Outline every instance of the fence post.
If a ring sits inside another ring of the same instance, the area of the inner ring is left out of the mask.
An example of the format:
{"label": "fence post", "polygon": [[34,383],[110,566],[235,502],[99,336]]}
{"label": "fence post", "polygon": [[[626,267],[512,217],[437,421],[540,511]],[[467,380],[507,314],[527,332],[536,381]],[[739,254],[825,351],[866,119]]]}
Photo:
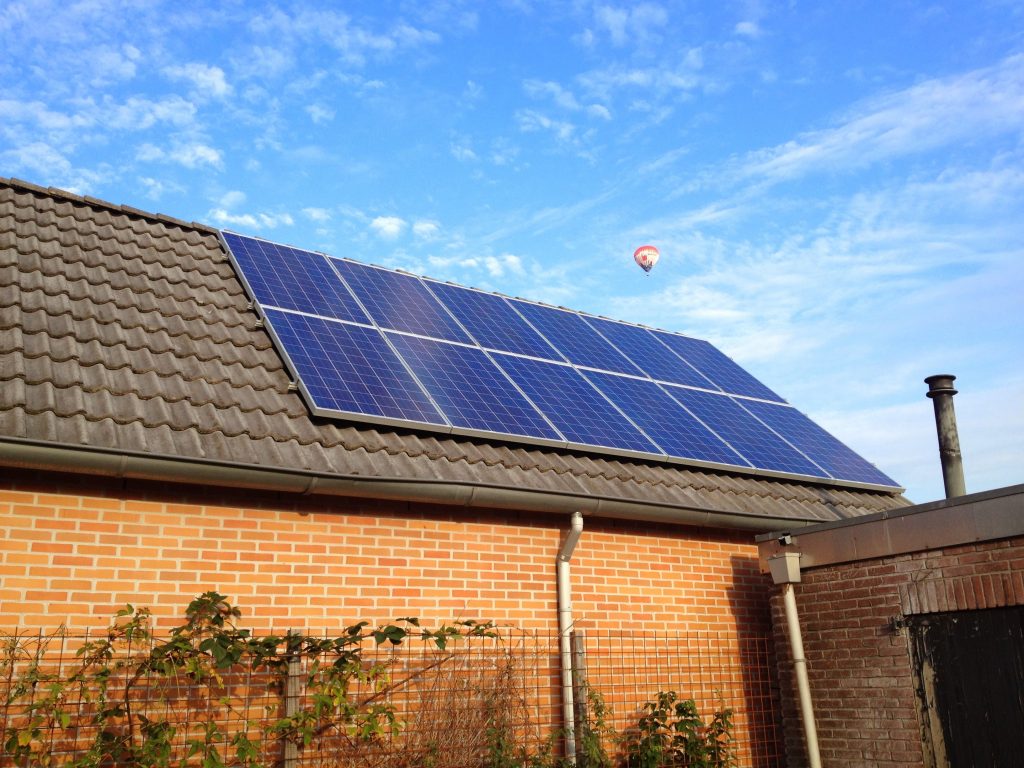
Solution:
{"label": "fence post", "polygon": [[[290,718],[298,714],[300,707],[300,701],[302,693],[302,656],[297,653],[291,653],[288,658],[285,691],[285,717]],[[299,759],[299,746],[291,739],[286,739],[284,743],[284,768],[297,768]]]}
{"label": "fence post", "polygon": [[573,725],[575,734],[576,764],[579,768],[587,768],[585,752],[583,748],[584,737],[587,735],[588,717],[587,678],[585,635],[582,631],[574,631],[569,634],[572,653],[572,684],[574,699],[574,721]]}

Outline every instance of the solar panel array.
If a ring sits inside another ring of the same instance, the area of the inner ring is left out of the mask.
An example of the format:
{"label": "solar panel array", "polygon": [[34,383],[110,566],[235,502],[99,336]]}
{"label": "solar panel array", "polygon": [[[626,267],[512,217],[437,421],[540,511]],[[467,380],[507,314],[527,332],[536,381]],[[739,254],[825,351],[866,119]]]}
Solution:
{"label": "solar panel array", "polygon": [[857,486],[896,488],[895,482],[789,404],[706,341],[513,298],[226,232],[221,234],[238,271],[314,414],[381,424],[780,475],[832,480]]}

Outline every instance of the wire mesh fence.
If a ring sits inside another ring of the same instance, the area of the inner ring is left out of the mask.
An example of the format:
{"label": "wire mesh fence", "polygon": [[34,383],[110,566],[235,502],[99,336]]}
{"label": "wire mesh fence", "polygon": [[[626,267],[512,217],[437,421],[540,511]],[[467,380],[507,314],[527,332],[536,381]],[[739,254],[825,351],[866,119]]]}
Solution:
{"label": "wire mesh fence", "polygon": [[[556,633],[503,630],[494,637],[460,638],[442,648],[410,638],[398,645],[364,643],[340,685],[324,685],[339,657],[290,654],[280,649],[274,663],[247,664],[245,659],[212,665],[176,658],[159,637],[113,644],[65,633],[7,636],[0,657],[0,767],[133,765],[226,766],[450,768],[476,766],[545,768],[563,764],[568,727],[578,743],[586,733],[600,744],[605,766],[639,765],[640,723],[661,692],[674,691],[678,700],[691,700],[704,725],[710,723],[715,712],[731,711],[728,754],[734,765],[770,768],[783,764],[770,637],[719,633],[627,632],[590,631],[573,637],[573,696],[577,704],[572,724],[564,722],[559,638]],[[581,750],[577,763],[588,763]],[[153,663],[154,648],[163,655]]]}

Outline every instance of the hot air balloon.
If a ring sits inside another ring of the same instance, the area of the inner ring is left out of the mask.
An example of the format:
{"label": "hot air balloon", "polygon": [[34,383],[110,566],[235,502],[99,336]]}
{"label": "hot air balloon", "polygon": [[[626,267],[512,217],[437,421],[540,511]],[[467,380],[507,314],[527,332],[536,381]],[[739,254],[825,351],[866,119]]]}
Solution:
{"label": "hot air balloon", "polygon": [[651,245],[643,245],[634,251],[634,260],[648,275],[659,259],[660,254],[657,248]]}

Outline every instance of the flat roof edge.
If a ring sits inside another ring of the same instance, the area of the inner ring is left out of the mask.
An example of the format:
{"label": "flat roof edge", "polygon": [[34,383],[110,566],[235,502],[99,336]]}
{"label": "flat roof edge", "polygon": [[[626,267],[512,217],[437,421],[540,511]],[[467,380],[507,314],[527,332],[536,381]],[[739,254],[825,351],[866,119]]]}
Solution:
{"label": "flat roof edge", "polygon": [[839,521],[822,523],[791,531],[782,529],[756,537],[761,568],[767,572],[767,557],[785,551],[801,553],[801,568],[805,569],[964,545],[1024,535],[1024,484],[1021,484]]}

